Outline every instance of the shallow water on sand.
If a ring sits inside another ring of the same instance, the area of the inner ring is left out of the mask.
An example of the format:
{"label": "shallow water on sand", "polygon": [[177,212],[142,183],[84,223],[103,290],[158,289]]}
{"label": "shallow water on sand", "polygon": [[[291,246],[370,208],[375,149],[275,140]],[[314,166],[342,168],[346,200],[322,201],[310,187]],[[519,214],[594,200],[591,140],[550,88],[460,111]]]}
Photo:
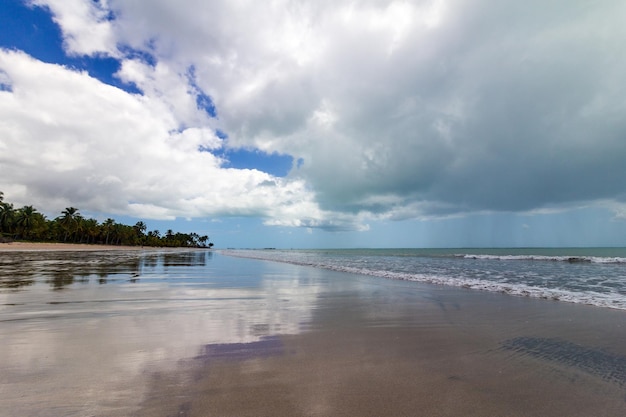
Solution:
{"label": "shallow water on sand", "polygon": [[166,251],[137,253],[20,252],[0,255],[0,416],[28,416],[379,415],[591,415],[620,416],[626,413],[626,315],[621,311],[399,281],[263,261],[233,258],[206,251]]}
{"label": "shallow water on sand", "polygon": [[327,249],[305,250],[230,250],[223,252],[233,256],[269,260],[374,276],[382,278],[452,286],[536,298],[540,298],[626,310],[626,248],[502,248],[492,249],[478,248],[472,249],[459,248],[455,249]]}
{"label": "shallow water on sand", "polygon": [[0,254],[0,380],[1,387],[0,416],[34,415],[129,415],[128,410],[138,406],[145,393],[147,372],[161,372],[176,366],[177,361],[196,356],[205,345],[255,342],[268,335],[298,333],[302,324],[308,321],[319,287],[306,276],[298,276],[297,271],[274,271],[257,262],[232,262],[207,251],[169,252],[159,253],[87,252],[24,252]]}

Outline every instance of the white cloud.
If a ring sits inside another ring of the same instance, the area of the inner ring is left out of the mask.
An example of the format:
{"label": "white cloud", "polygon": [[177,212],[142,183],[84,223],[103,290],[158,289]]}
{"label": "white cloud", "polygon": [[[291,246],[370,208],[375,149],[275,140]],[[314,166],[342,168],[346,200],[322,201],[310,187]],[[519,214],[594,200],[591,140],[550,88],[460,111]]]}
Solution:
{"label": "white cloud", "polygon": [[[90,211],[109,212],[154,218],[193,217],[228,215],[270,216],[280,223],[298,222],[303,216],[318,222],[320,214],[312,195],[301,180],[276,178],[260,171],[227,169],[220,167],[223,161],[208,152],[199,152],[198,147],[213,151],[222,147],[221,140],[208,128],[194,127],[178,132],[178,121],[164,103],[143,96],[133,95],[101,83],[85,74],[72,71],[57,65],[39,62],[22,53],[2,50],[0,54],[0,67],[12,81],[13,92],[0,91],[0,147],[3,151],[0,161],[0,168],[4,174],[0,181],[0,189],[5,190],[7,199],[57,210],[71,204]],[[271,182],[272,187],[262,185]]]}
{"label": "white cloud", "polygon": [[[123,60],[119,76],[142,89],[142,97],[116,92],[67,70],[55,69],[38,81],[33,77],[19,82],[17,72],[1,67],[20,91],[2,92],[12,123],[12,139],[49,137],[50,142],[34,142],[43,151],[37,162],[58,173],[89,171],[108,193],[118,193],[129,205],[115,210],[155,213],[161,217],[217,214],[264,215],[269,224],[332,228],[361,227],[371,218],[404,219],[474,212],[517,211],[525,212],[610,201],[626,197],[626,143],[623,139],[626,128],[623,76],[626,71],[626,57],[621,53],[626,36],[626,4],[559,0],[550,4],[537,0],[518,3],[452,0],[294,1],[252,2],[248,1],[150,0],[94,2],[37,0],[37,4],[48,4],[62,28],[69,52],[80,54],[106,53]],[[288,179],[275,179],[261,172],[222,169],[219,158],[193,150],[199,146],[215,150],[221,146],[248,147],[291,155],[301,162]],[[219,117],[214,120],[196,106],[196,87],[213,98]],[[154,55],[157,65],[124,56],[115,46],[124,45]],[[85,101],[82,106],[53,83],[72,82],[72,94]],[[99,209],[107,205],[85,189],[82,201],[99,201]],[[230,135],[225,144],[210,133],[218,128]],[[26,59],[4,53],[4,60],[13,66]],[[103,133],[108,129],[116,137],[126,137],[123,147]],[[113,160],[133,161],[137,168],[119,167]],[[24,95],[46,93],[42,104]],[[26,149],[12,151],[19,162],[25,160]],[[61,101],[68,111],[43,104]],[[277,187],[258,187],[263,181],[276,181]],[[121,182],[102,180],[115,174]],[[96,151],[104,161],[88,156]],[[115,19],[104,19],[110,9]]]}
{"label": "white cloud", "polygon": [[114,30],[112,26],[106,0],[96,1],[72,0],[27,0],[29,4],[49,8],[53,14],[55,22],[59,25],[62,30],[66,50],[69,54],[82,55],[108,54],[117,56]]}

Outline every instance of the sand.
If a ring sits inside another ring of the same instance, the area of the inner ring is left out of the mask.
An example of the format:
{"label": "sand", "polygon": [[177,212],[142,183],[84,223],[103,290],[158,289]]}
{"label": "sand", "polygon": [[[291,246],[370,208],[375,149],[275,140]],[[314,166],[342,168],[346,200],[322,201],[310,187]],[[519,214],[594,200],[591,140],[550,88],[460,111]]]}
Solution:
{"label": "sand", "polygon": [[[623,311],[376,278],[266,262],[229,258],[213,252],[204,261],[175,254],[163,254],[126,272],[117,268],[104,285],[93,279],[73,282],[59,290],[43,276],[28,286],[2,290],[0,299],[0,416],[26,415],[41,416],[477,416],[626,416],[626,317]],[[48,267],[71,272],[71,253],[59,253],[58,261]],[[38,262],[22,266],[34,278]],[[124,255],[108,251],[108,264]],[[140,271],[136,282],[127,278]]]}
{"label": "sand", "polygon": [[[502,302],[497,295],[452,293],[440,296],[441,305],[420,306],[398,305],[404,316],[399,320],[371,320],[360,313],[384,310],[397,312],[396,308],[374,300],[354,299],[347,295],[333,300],[332,312],[306,332],[226,351],[221,346],[207,346],[204,354],[182,363],[177,371],[154,376],[148,393],[137,416],[179,415],[184,416],[473,416],[626,416],[623,331],[620,322],[622,314],[570,305],[552,305],[546,301],[514,299],[512,303]],[[516,350],[505,347],[508,340],[515,344],[521,334],[530,339],[557,343],[553,354],[534,355],[522,346]],[[603,370],[602,358],[598,359],[598,343],[610,346],[608,358],[622,364]],[[568,362],[572,344],[578,347],[578,357]],[[617,329],[619,337],[600,340],[596,339]],[[589,334],[589,327],[599,327],[593,334]],[[614,370],[619,374],[614,380],[611,375]]]}
{"label": "sand", "polygon": [[[10,243],[0,243],[0,252],[17,251],[73,251],[77,252],[94,251],[138,251],[154,249],[155,250],[163,250],[168,248],[146,247],[148,246],[122,246],[112,245],[90,244],[56,243],[26,242],[12,242]],[[170,248],[168,249],[181,249],[179,248]],[[185,248],[187,251],[189,248]]]}

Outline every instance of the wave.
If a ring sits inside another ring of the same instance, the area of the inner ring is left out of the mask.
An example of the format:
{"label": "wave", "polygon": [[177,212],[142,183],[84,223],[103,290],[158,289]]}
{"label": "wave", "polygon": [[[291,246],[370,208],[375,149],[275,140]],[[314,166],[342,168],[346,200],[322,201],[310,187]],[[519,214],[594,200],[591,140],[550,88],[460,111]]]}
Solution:
{"label": "wave", "polygon": [[453,256],[466,259],[489,260],[514,261],[520,260],[525,261],[546,261],[557,262],[580,263],[616,264],[626,264],[626,258],[620,257],[608,257],[586,256],[557,256],[535,255],[510,255],[468,254],[457,254]]}
{"label": "wave", "polygon": [[[229,256],[279,262],[302,266],[306,266],[329,270],[396,280],[407,281],[485,291],[517,296],[590,305],[607,308],[626,310],[626,298],[623,294],[612,292],[603,293],[591,291],[572,291],[563,289],[538,287],[520,283],[513,283],[497,282],[465,277],[415,273],[399,272],[377,269],[356,267],[310,260],[294,257],[284,257],[278,252],[232,251],[220,251],[225,255]],[[599,259],[618,259],[609,263],[626,263],[626,258],[609,258],[579,257],[585,261],[569,261],[571,257],[531,256],[458,255],[463,257],[468,256],[478,259],[513,260],[530,260],[580,262],[599,262]],[[605,260],[599,263],[607,263]]]}
{"label": "wave", "polygon": [[509,295],[560,301],[626,310],[626,300],[622,295],[613,293],[600,293],[588,291],[577,292],[559,289],[543,288],[526,285],[521,283],[517,284],[493,282],[473,278],[453,277],[446,276],[396,272],[359,268],[325,265],[320,267],[331,270],[373,276],[390,279],[417,282],[429,284],[457,287],[468,289],[500,293]]}

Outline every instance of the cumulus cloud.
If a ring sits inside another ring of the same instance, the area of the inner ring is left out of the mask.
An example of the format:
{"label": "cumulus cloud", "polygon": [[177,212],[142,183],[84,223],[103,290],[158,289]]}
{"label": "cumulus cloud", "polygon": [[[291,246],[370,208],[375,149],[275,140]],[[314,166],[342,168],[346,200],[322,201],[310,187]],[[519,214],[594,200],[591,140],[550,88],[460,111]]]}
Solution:
{"label": "cumulus cloud", "polygon": [[[61,68],[45,69],[48,75],[17,82],[17,65],[29,70],[43,65],[18,54],[4,52],[0,68],[12,81],[13,91],[2,91],[4,112],[12,117],[8,142],[28,138],[42,150],[31,165],[51,167],[47,182],[85,173],[92,181],[55,194],[109,208],[99,193],[120,193],[124,205],[114,209],[163,216],[221,214],[262,215],[272,224],[340,229],[365,227],[368,217],[399,219],[491,211],[531,211],[574,204],[626,200],[626,126],[623,75],[626,71],[626,57],[621,53],[626,36],[626,5],[618,2],[565,1],[495,2],[482,0],[279,1],[267,2],[220,0],[80,1],[72,8],[55,0],[37,0],[36,4],[49,6],[64,34],[69,54],[106,54],[121,59],[119,77],[138,86],[143,95],[133,97]],[[244,147],[290,155],[299,162],[287,178],[273,178],[258,171],[225,170],[210,152],[194,152],[200,144],[210,150]],[[219,116],[214,119],[197,108],[197,94],[210,95]],[[153,57],[154,63],[124,54],[123,46]],[[23,149],[9,159],[27,165]],[[229,134],[225,142],[213,136],[216,128]],[[15,177],[13,183],[34,186],[30,180]],[[276,182],[276,187],[258,186],[266,181]],[[63,102],[64,111],[48,102]],[[48,185],[37,183],[43,196]],[[70,91],[59,83],[73,83]]]}
{"label": "cumulus cloud", "polygon": [[[178,121],[164,103],[145,96],[133,95],[101,83],[87,75],[56,65],[39,62],[23,53],[0,50],[0,66],[10,81],[11,91],[0,91],[0,113],[3,121],[0,125],[0,169],[3,174],[0,187],[12,200],[57,209],[70,205],[107,213],[128,214],[152,218],[199,217],[225,215],[241,215],[277,218],[287,223],[306,217],[321,218],[324,213],[311,211],[316,207],[311,194],[302,180],[277,178],[256,170],[222,169],[223,160],[206,151],[200,152],[199,147],[210,150],[222,147],[221,139],[209,128],[193,127],[178,131]],[[275,187],[262,186],[272,182]]]}
{"label": "cumulus cloud", "polygon": [[64,36],[64,47],[68,54],[77,55],[91,55],[104,53],[117,56],[115,37],[111,23],[111,18],[106,1],[60,0],[26,0],[27,3],[33,6],[48,7],[53,14],[54,20],[62,29]]}

